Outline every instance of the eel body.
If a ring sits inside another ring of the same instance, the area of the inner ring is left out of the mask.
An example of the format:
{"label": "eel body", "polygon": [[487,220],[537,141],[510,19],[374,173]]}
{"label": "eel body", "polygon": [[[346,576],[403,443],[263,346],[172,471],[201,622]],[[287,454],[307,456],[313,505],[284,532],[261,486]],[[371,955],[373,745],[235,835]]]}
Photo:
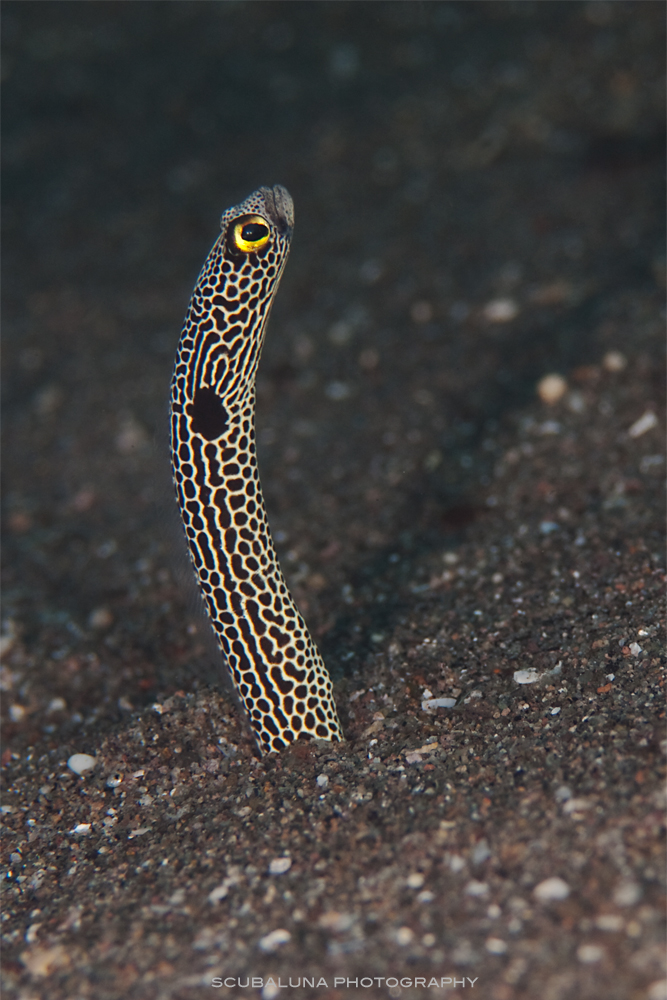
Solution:
{"label": "eel body", "polygon": [[255,380],[269,314],[289,253],[294,221],[293,202],[285,187],[260,188],[221,216],[221,233],[210,252],[194,288],[177,351],[171,389],[171,438],[174,483],[191,557],[211,622],[262,753],[281,749],[299,739],[343,740],[329,675],[288,590],[276,556],[264,505],[256,458],[255,435]]}

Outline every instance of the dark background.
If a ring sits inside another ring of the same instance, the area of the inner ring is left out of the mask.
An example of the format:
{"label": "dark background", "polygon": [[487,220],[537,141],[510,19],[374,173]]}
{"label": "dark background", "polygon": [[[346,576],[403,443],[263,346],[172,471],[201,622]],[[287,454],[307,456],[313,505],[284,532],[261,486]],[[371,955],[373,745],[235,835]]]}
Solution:
{"label": "dark background", "polygon": [[[82,628],[89,613],[127,588],[128,559],[173,564],[181,539],[164,528],[171,518],[166,443],[166,399],[172,356],[191,287],[216,232],[219,212],[263,183],[283,182],[295,197],[297,222],[293,253],[273,315],[259,382],[260,462],[273,526],[293,550],[339,544],[343,575],[377,574],[375,552],[390,554],[402,538],[410,551],[449,542],[472,515],[495,455],[482,447],[502,418],[532,397],[538,376],[598,360],[604,348],[640,346],[652,328],[635,320],[638,294],[654,287],[663,257],[663,10],[659,4],[253,3],[9,3],[4,6],[4,91],[5,501],[31,527],[6,549],[6,614]],[[337,671],[353,626],[337,599],[335,631],[321,642]],[[487,301],[510,296],[521,307],[514,322],[490,325],[479,313]],[[340,381],[350,398],[331,402],[322,391]],[[413,322],[410,308],[428,302],[429,321]],[[380,468],[389,469],[390,490],[373,491]],[[342,320],[350,340],[342,345],[330,342]],[[109,542],[115,549],[101,568],[96,553]],[[164,652],[148,645],[168,673]]]}

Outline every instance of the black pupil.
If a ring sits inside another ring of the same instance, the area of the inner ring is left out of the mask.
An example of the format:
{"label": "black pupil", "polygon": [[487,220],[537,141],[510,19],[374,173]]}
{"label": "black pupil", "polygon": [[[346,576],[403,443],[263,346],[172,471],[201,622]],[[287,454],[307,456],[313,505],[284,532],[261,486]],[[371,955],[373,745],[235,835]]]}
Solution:
{"label": "black pupil", "polygon": [[244,225],[241,231],[242,239],[246,242],[256,242],[267,236],[268,232],[268,227],[260,223],[249,223]]}

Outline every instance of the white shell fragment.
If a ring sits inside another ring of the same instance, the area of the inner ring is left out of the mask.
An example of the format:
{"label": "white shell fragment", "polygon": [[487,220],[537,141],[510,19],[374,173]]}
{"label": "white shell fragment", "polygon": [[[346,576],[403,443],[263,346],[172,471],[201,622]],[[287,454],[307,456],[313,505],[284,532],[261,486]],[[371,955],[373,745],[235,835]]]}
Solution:
{"label": "white shell fragment", "polygon": [[76,753],[68,758],[67,765],[74,773],[81,775],[95,767],[96,763],[96,758],[90,755],[81,753]]}
{"label": "white shell fragment", "polygon": [[90,834],[92,830],[92,825],[89,823],[79,823],[69,832],[75,835],[82,836],[86,836]]}
{"label": "white shell fragment", "polygon": [[526,669],[513,672],[513,680],[518,684],[532,684],[538,681],[541,675],[536,669]]}
{"label": "white shell fragment", "polygon": [[269,867],[269,873],[273,875],[280,875],[286,873],[291,868],[292,862],[291,858],[287,857],[279,857],[271,860]]}
{"label": "white shell fragment", "polygon": [[259,944],[260,950],[269,953],[275,952],[280,947],[291,939],[291,933],[285,929],[280,928],[271,932],[260,939]]}
{"label": "white shell fragment", "polygon": [[223,883],[212,890],[208,895],[208,901],[213,905],[217,904],[221,900],[227,897],[229,890],[228,884],[223,882]]}
{"label": "white shell fragment", "polygon": [[566,899],[570,893],[570,888],[564,880],[558,877],[551,877],[538,884],[533,890],[533,894],[538,901],[543,902],[560,901]]}
{"label": "white shell fragment", "polygon": [[456,698],[443,697],[441,698],[434,698],[424,699],[421,704],[422,710],[425,711],[430,711],[439,708],[453,708],[456,704]]}
{"label": "white shell fragment", "polygon": [[349,930],[355,924],[355,918],[354,914],[334,910],[330,910],[323,913],[319,918],[317,922],[318,926],[326,930],[336,933],[343,933]]}
{"label": "white shell fragment", "polygon": [[650,410],[632,424],[628,430],[628,435],[633,438],[637,438],[641,436],[658,425],[658,420],[655,413]]}

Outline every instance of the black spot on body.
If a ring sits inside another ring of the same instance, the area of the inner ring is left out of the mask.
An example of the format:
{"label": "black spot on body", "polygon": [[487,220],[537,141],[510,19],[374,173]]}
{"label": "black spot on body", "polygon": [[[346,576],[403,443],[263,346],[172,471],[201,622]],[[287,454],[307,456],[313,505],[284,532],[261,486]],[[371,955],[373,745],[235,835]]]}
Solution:
{"label": "black spot on body", "polygon": [[221,399],[211,387],[203,387],[197,389],[193,403],[187,406],[186,411],[191,419],[191,428],[193,433],[199,434],[209,441],[217,439],[224,433],[228,423],[227,414]]}

